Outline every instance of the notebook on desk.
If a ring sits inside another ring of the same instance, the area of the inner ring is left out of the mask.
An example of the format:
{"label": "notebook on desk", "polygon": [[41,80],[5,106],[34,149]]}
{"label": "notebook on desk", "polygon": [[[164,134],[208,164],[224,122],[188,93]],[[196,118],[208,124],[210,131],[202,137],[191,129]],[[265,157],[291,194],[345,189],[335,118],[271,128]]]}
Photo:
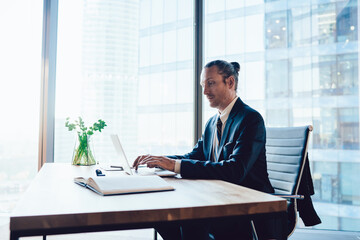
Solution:
{"label": "notebook on desk", "polygon": [[82,177],[78,177],[74,178],[74,182],[79,185],[89,189],[103,196],[124,194],[141,193],[153,192],[164,191],[170,191],[175,189],[170,185],[163,179],[158,176],[153,175],[151,176],[141,176],[115,175],[117,176],[92,177],[86,178]]}
{"label": "notebook on desk", "polygon": [[125,172],[129,174],[130,175],[155,175],[163,177],[171,177],[176,175],[176,173],[174,172],[158,168],[152,168],[142,167],[138,168],[138,171],[135,171],[130,165],[124,151],[119,138],[117,134],[112,134],[111,137],[114,146],[118,156],[121,165]]}

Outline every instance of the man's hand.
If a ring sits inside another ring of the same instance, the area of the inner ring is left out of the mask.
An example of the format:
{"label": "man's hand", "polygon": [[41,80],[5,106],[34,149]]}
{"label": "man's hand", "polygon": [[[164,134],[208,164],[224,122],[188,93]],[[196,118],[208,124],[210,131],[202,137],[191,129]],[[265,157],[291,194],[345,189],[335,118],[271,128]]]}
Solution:
{"label": "man's hand", "polygon": [[134,162],[133,167],[137,170],[139,165],[146,164],[148,168],[160,167],[167,170],[172,171],[176,170],[175,169],[175,160],[173,159],[168,158],[164,156],[143,155],[142,155],[140,156],[138,156]]}

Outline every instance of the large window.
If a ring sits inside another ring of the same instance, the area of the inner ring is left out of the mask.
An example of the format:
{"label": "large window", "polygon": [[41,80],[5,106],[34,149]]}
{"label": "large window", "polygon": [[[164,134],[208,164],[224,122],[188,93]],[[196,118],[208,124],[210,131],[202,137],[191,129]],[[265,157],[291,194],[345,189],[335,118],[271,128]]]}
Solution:
{"label": "large window", "polygon": [[42,19],[43,1],[39,0],[16,0],[12,1],[0,1],[0,27],[1,31],[0,44],[0,105],[1,113],[0,124],[1,128],[0,141],[0,216],[8,214],[14,207],[19,198],[36,174],[38,165],[38,154],[40,95],[42,30]]}
{"label": "large window", "polygon": [[179,154],[192,150],[194,129],[193,114],[194,108],[193,77],[193,2],[189,0],[156,0],[122,1],[107,0],[101,1],[82,1],[59,1],[57,64],[56,82],[55,155],[55,162],[70,162],[75,141],[75,133],[67,131],[64,125],[66,117],[76,118],[81,115],[88,124],[100,118],[106,121],[107,126],[103,132],[92,137],[97,161],[104,163],[112,162],[116,158],[109,134],[118,133],[130,162],[138,155],[147,153],[158,154]]}
{"label": "large window", "polygon": [[[218,59],[240,62],[241,68],[237,94],[248,104],[256,109],[263,115],[267,126],[292,126],[313,124],[309,153],[315,189],[314,204],[324,223],[315,228],[359,231],[360,219],[360,181],[356,174],[360,171],[359,84],[358,0],[292,1],[268,0],[204,0],[203,63]],[[54,162],[70,162],[77,135],[64,127],[66,116],[74,120],[80,115],[88,125],[100,118],[106,121],[107,125],[103,133],[92,136],[96,160],[101,163],[111,163],[116,157],[109,135],[115,132],[119,135],[130,162],[139,154],[180,154],[191,150],[193,146],[194,132],[194,0],[145,0],[123,1],[112,0],[92,1],[85,0],[71,1],[59,0],[57,37]],[[0,101],[3,116],[0,121],[3,128],[0,138],[0,214],[10,212],[18,198],[35,175],[37,170],[40,97],[41,49],[43,1],[16,0],[0,2],[0,27],[2,34],[0,41],[0,76],[1,80]],[[203,99],[203,124],[217,111],[209,107],[208,102]]]}
{"label": "large window", "polygon": [[[359,77],[358,68],[359,62],[358,37],[358,1],[305,1],[301,2],[291,1],[225,1],[205,0],[205,54],[204,58],[205,62],[215,59],[222,58],[231,61],[238,61],[241,65],[238,94],[243,100],[262,114],[268,126],[277,126],[281,127],[311,124],[314,126],[309,153],[316,194],[313,197],[315,207],[324,222],[315,228],[358,231],[360,224],[360,199],[358,171],[360,167],[359,134]],[[214,112],[205,106],[204,122]]]}

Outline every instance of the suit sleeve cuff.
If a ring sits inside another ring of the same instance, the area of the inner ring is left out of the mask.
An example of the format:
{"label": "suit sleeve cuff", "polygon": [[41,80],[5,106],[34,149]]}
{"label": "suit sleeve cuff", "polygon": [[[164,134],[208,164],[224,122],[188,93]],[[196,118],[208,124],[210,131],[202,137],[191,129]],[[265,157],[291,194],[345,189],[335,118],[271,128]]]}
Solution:
{"label": "suit sleeve cuff", "polygon": [[181,160],[175,160],[175,165],[174,172],[178,174],[180,174],[181,168]]}

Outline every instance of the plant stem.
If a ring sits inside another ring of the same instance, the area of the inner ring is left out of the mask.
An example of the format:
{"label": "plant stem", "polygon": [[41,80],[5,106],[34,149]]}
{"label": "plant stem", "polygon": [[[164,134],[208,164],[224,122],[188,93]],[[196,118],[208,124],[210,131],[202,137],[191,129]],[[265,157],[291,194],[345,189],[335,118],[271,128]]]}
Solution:
{"label": "plant stem", "polygon": [[78,145],[74,151],[72,164],[75,165],[92,165],[96,164],[96,162],[91,150],[90,145],[90,136],[85,133],[80,134],[79,132],[78,134]]}

